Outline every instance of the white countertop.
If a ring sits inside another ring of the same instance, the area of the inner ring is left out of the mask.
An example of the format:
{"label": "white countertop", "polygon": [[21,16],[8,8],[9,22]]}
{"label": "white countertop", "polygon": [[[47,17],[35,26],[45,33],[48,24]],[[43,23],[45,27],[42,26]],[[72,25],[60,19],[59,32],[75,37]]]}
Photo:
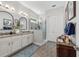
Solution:
{"label": "white countertop", "polygon": [[24,32],[26,33],[22,33],[14,34],[10,34],[4,35],[6,34],[2,35],[0,33],[0,38],[3,38],[15,36],[24,35],[28,35],[33,33],[31,32]]}

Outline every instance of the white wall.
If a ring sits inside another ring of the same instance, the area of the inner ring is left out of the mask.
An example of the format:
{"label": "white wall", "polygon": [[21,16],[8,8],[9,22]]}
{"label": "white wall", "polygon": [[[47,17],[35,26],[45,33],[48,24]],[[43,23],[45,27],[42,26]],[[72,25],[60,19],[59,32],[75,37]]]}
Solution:
{"label": "white wall", "polygon": [[64,7],[61,7],[56,9],[50,10],[46,13],[46,22],[47,22],[46,26],[47,28],[46,27],[47,33],[46,35],[47,35],[46,39],[52,41],[56,42],[57,37],[64,33]]}

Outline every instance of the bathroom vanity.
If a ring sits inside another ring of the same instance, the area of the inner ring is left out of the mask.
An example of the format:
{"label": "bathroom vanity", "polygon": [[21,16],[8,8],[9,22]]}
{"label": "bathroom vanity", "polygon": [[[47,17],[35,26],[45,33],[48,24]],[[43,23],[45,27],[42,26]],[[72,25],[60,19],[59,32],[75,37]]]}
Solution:
{"label": "bathroom vanity", "polygon": [[33,34],[31,33],[19,33],[21,34],[17,34],[7,35],[1,35],[0,38],[0,55],[1,57],[6,56],[8,56],[14,53],[23,48],[27,46],[33,42]]}
{"label": "bathroom vanity", "polygon": [[0,11],[0,57],[7,56],[11,56],[9,55],[13,54],[19,50],[22,49],[27,46],[31,44],[32,42],[33,44],[33,33],[29,31],[28,30],[27,26],[29,27],[28,23],[27,25],[28,22],[27,23],[27,18],[22,16],[23,17],[19,16],[18,18],[15,18],[13,14],[9,12],[5,11]]}
{"label": "bathroom vanity", "polygon": [[57,43],[57,56],[60,57],[76,57],[76,49],[75,49],[73,44],[60,43]]}

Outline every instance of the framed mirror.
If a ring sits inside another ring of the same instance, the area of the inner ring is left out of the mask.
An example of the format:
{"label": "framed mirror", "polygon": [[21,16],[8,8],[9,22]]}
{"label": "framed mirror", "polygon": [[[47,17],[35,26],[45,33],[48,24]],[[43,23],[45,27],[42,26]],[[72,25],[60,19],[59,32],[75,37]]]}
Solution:
{"label": "framed mirror", "polygon": [[69,16],[69,20],[72,20],[75,16],[76,18],[76,1],[69,1],[68,4],[68,10]]}
{"label": "framed mirror", "polygon": [[41,24],[35,20],[31,19],[30,20],[30,29],[33,30],[40,30],[42,28],[40,26]]}
{"label": "framed mirror", "polygon": [[6,11],[0,11],[0,30],[12,30],[13,28],[14,22],[14,18],[12,14]]}
{"label": "framed mirror", "polygon": [[30,30],[37,30],[37,24],[35,19],[30,18]]}
{"label": "framed mirror", "polygon": [[20,26],[20,30],[27,30],[27,19],[25,17],[21,17],[20,19],[19,17]]}
{"label": "framed mirror", "polygon": [[76,17],[76,1],[69,1],[67,4],[66,8],[65,9],[65,20],[68,20],[69,21]]}

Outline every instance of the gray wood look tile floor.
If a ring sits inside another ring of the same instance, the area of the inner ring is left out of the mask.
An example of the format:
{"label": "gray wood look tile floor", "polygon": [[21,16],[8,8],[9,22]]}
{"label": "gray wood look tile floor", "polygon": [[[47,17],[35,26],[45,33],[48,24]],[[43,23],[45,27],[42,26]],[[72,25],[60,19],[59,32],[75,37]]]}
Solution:
{"label": "gray wood look tile floor", "polygon": [[32,56],[33,57],[56,57],[57,56],[56,51],[56,43],[52,42],[48,42],[39,48],[37,50]]}
{"label": "gray wood look tile floor", "polygon": [[56,57],[56,44],[53,42],[48,42],[46,43],[42,46],[40,47],[34,44],[31,45],[27,47],[26,48],[15,55],[11,57]]}
{"label": "gray wood look tile floor", "polygon": [[29,46],[24,49],[13,56],[11,57],[31,57],[36,50],[39,46],[38,46],[34,44],[33,44]]}

